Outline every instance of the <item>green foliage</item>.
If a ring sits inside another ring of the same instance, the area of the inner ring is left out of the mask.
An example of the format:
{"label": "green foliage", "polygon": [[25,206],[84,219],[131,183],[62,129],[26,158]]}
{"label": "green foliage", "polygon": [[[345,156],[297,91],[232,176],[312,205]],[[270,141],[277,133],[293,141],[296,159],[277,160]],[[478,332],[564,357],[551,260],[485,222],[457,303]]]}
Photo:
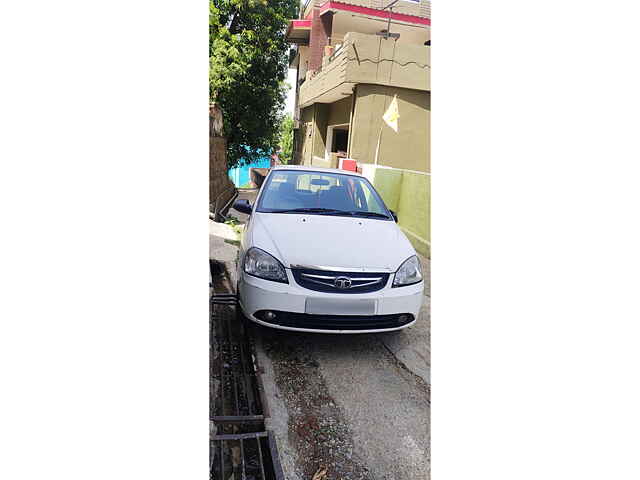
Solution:
{"label": "green foliage", "polygon": [[285,81],[288,67],[287,58],[289,47],[285,39],[287,20],[298,17],[298,0],[210,0],[210,98],[219,104],[223,112],[225,133],[228,145],[228,163],[230,168],[238,165],[242,159],[250,162],[265,154],[271,154],[278,147],[282,118],[281,111],[284,105],[286,92]]}
{"label": "green foliage", "polygon": [[292,157],[293,153],[293,119],[289,113],[283,119],[280,129],[280,145],[281,149],[280,156],[280,161],[284,164],[291,164],[293,159]]}
{"label": "green foliage", "polygon": [[236,225],[239,223],[239,219],[236,217],[232,215],[227,215],[224,223],[232,226]]}
{"label": "green foliage", "polygon": [[242,235],[242,234],[244,230],[244,224],[240,223],[239,219],[236,217],[232,215],[228,215],[224,223],[230,226],[234,231],[237,235]]}

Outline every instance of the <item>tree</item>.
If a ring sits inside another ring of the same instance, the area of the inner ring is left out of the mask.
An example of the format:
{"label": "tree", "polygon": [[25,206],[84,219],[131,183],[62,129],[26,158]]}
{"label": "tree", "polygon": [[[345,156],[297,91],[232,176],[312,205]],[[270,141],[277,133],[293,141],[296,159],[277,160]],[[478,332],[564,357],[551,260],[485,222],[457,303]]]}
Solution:
{"label": "tree", "polygon": [[288,67],[287,58],[289,47],[285,37],[287,21],[297,16],[299,0],[210,0],[210,100],[218,103],[223,111],[225,136],[228,144],[228,163],[231,168],[244,160],[248,163],[257,158],[274,152],[279,142],[280,128],[286,92],[285,80]]}
{"label": "tree", "polygon": [[280,159],[283,164],[292,164],[293,146],[293,120],[290,114],[287,114],[283,119],[280,129],[280,139],[279,139],[281,150]]}

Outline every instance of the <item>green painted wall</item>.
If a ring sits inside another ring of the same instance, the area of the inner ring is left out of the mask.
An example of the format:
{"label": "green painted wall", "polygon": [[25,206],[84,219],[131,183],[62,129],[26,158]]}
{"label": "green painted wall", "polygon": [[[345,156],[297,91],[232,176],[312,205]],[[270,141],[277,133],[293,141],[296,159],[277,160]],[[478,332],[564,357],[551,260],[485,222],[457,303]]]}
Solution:
{"label": "green painted wall", "polygon": [[398,223],[418,253],[430,258],[430,176],[426,174],[399,169],[381,167],[370,164],[363,164],[363,173],[373,184],[384,200],[386,205],[398,215]]}
{"label": "green painted wall", "polygon": [[314,105],[301,110],[300,127],[297,131],[297,138],[296,145],[299,150],[296,154],[298,159],[299,164],[305,165],[309,165],[311,161],[313,136]]}
{"label": "green painted wall", "polygon": [[317,103],[313,105],[315,110],[314,114],[313,129],[313,155],[324,159],[325,155],[325,146],[327,130],[327,124],[329,116],[329,104],[323,104]]}
{"label": "green painted wall", "polygon": [[350,119],[352,97],[350,96],[332,104],[323,104],[317,103],[301,110],[300,126],[296,131],[296,149],[295,156],[297,163],[305,165],[313,165],[331,167],[331,162],[329,161],[314,159],[314,156],[324,159],[325,155],[326,137],[328,125],[343,124],[348,124]]}
{"label": "green painted wall", "polygon": [[397,213],[399,222],[398,223],[418,252],[427,257],[430,257],[430,176],[422,174],[405,171],[404,170]]}
{"label": "green painted wall", "polygon": [[344,124],[348,124],[350,121],[350,117],[352,102],[352,96],[347,96],[349,97],[344,98],[329,105],[329,114],[327,124],[329,125]]}
{"label": "green painted wall", "polygon": [[[355,108],[350,133],[350,157],[362,163],[374,163],[395,168],[426,172],[430,172],[430,92],[377,85],[359,84],[356,91]],[[397,95],[399,116],[397,133],[385,123],[382,118],[395,94]],[[376,163],[376,150],[378,150],[378,158]]]}
{"label": "green painted wall", "polygon": [[372,182],[377,190],[383,198],[388,208],[397,212],[399,208],[401,187],[403,182],[403,174],[402,170],[376,168],[372,177],[373,178],[369,178]]}

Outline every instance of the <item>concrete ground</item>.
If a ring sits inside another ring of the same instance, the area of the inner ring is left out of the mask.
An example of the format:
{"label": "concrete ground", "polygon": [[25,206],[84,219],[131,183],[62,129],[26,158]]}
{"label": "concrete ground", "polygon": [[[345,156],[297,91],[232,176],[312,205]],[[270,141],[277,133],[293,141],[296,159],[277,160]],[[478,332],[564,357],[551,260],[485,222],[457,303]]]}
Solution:
{"label": "concrete ground", "polygon": [[[427,285],[421,313],[415,325],[402,331],[371,335],[331,335],[288,332],[252,325],[252,332],[256,341],[257,359],[268,403],[269,415],[267,426],[275,434],[283,469],[288,480],[309,480],[320,467],[327,467],[326,480],[352,479],[395,480],[418,480],[430,478],[430,317],[429,312],[430,290]],[[235,264],[236,244],[216,236],[221,234],[213,229],[211,254],[217,256],[230,270]],[[429,260],[422,258],[423,270],[429,286]],[[242,220],[240,212],[231,209],[230,214]],[[235,279],[230,277],[228,286],[235,285]],[[251,193],[242,192],[251,200]]]}

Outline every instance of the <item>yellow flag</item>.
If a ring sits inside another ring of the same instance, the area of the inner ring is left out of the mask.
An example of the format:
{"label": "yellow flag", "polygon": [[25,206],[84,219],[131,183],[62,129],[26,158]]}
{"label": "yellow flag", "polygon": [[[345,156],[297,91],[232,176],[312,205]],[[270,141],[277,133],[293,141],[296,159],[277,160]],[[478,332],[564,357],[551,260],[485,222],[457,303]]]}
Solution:
{"label": "yellow flag", "polygon": [[397,97],[395,94],[387,110],[383,116],[383,120],[387,123],[386,124],[396,132],[398,131],[398,120],[400,117],[398,108]]}

